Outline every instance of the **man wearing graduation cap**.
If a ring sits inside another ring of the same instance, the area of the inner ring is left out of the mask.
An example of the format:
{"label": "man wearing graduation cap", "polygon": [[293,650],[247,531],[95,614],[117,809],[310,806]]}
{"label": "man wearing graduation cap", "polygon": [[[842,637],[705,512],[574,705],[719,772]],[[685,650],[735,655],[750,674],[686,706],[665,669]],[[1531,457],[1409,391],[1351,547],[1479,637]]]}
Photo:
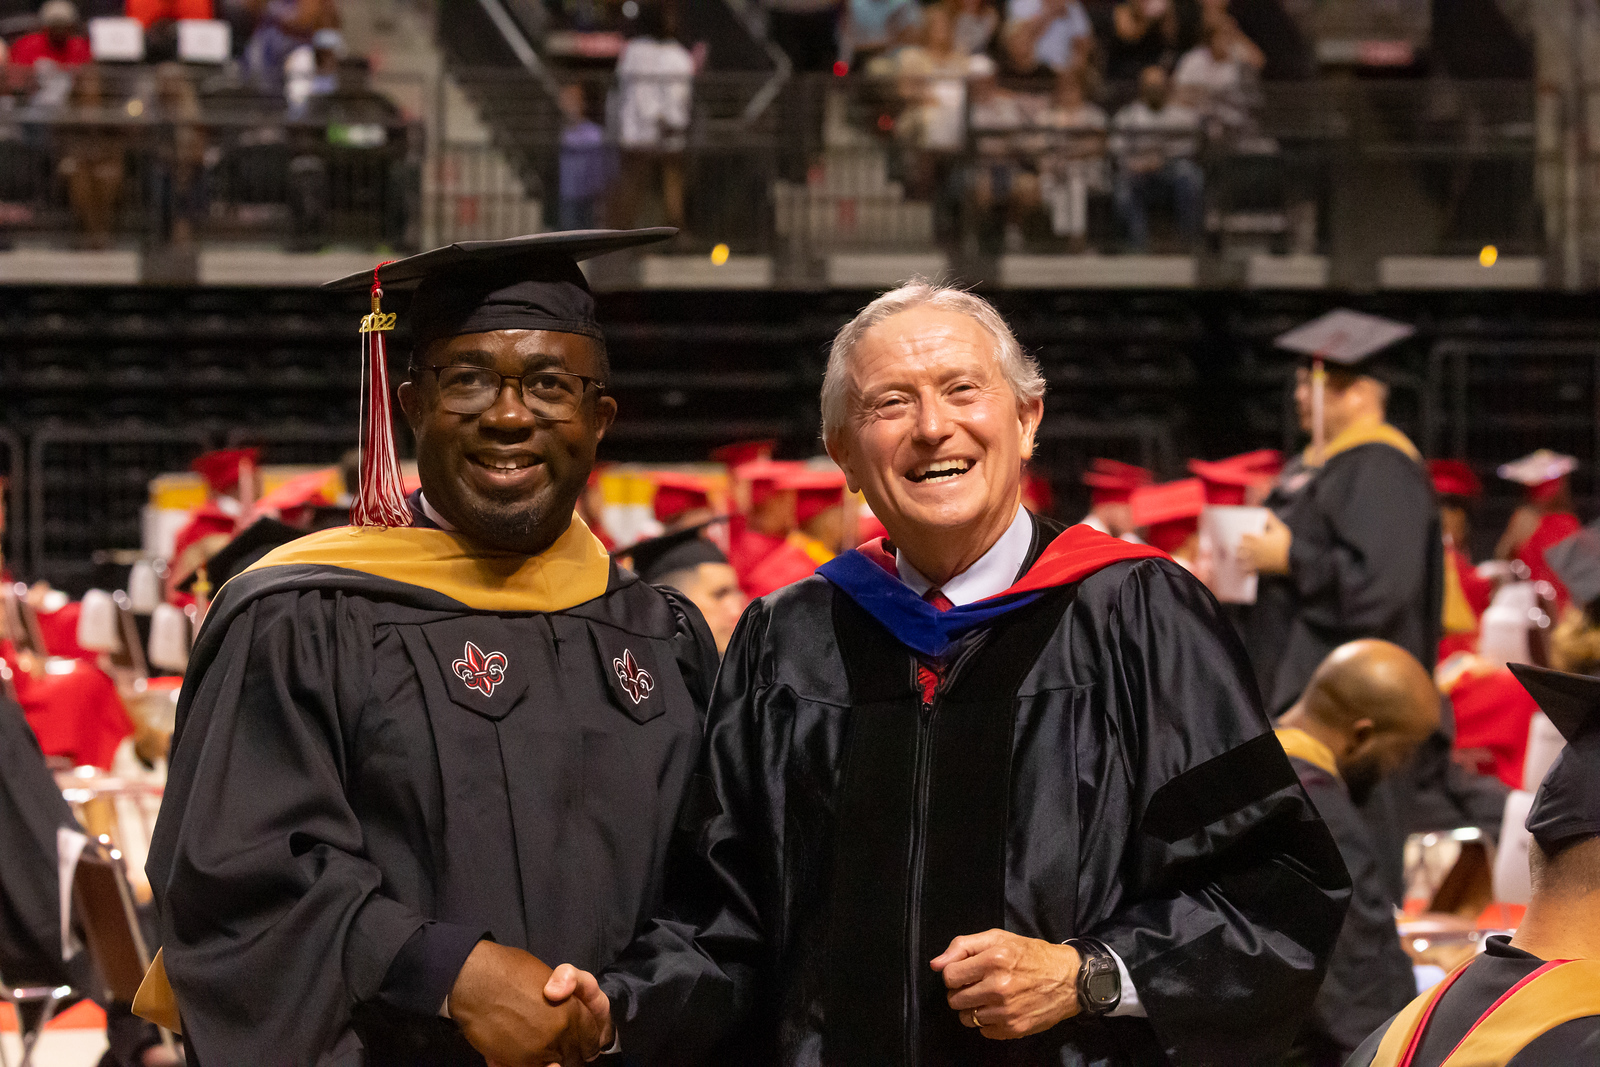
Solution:
{"label": "man wearing graduation cap", "polygon": [[[366,434],[353,526],[311,534],[274,551],[221,589],[195,646],[178,711],[168,786],[147,867],[160,915],[163,950],[138,1007],[182,1028],[194,1058],[205,1067],[248,1063],[405,1065],[576,1064],[599,1050],[597,1029],[581,1004],[545,1001],[546,960],[606,965],[655,910],[664,853],[698,744],[701,713],[716,663],[712,642],[694,608],[616,568],[574,510],[616,405],[606,394],[607,356],[577,259],[664,238],[670,231],[590,231],[448,246],[331,284],[336,289],[376,290],[368,330]],[[421,491],[403,499],[388,416],[378,289],[412,286],[410,373],[398,396],[416,437]]]}
{"label": "man wearing graduation cap", "polygon": [[738,577],[722,550],[702,534],[707,523],[641,542],[628,551],[633,570],[646,582],[669,586],[679,591],[700,611],[715,642],[719,656],[725,650],[748,600],[740,586]]}
{"label": "man wearing graduation cap", "polygon": [[1309,1008],[1343,915],[1349,884],[1336,850],[1269,728],[1236,638],[1201,585],[1157,550],[1032,515],[1018,504],[1022,470],[1043,415],[1044,378],[991,305],[967,292],[915,282],[876,299],[835,337],[821,398],[827,449],[891,533],[749,607],[719,672],[702,766],[709,792],[662,917],[602,978],[556,972],[615,1024],[624,1052],[644,1061],[895,1067],[907,1065],[1269,1064],[1282,1055]]}
{"label": "man wearing graduation cap", "polygon": [[1270,711],[1280,712],[1296,700],[1327,653],[1350,640],[1371,636],[1399,644],[1425,664],[1434,662],[1438,642],[1444,554],[1431,487],[1417,449],[1404,434],[1386,421],[1387,386],[1372,363],[1381,351],[1412,332],[1409,327],[1349,311],[1337,311],[1278,338],[1279,345],[1305,356],[1309,365],[1298,368],[1295,399],[1301,427],[1313,438],[1304,452],[1287,463],[1265,505],[1274,513],[1264,535],[1244,535],[1239,557],[1261,573],[1257,603],[1247,619],[1247,644],[1260,674],[1273,680],[1264,694]]}
{"label": "man wearing graduation cap", "polygon": [[1514,937],[1490,936],[1483,952],[1416,999],[1363,1043],[1347,1062],[1347,1067],[1571,1067],[1600,1063],[1600,679],[1514,663],[1511,669],[1568,742],[1536,792],[1525,826],[1533,838],[1530,849],[1531,901]]}

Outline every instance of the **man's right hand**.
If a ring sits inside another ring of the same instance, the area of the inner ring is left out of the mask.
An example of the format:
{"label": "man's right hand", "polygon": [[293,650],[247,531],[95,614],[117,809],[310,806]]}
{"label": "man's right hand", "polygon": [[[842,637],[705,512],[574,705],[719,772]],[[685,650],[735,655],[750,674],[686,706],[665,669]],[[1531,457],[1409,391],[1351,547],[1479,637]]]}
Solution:
{"label": "man's right hand", "polygon": [[609,1049],[615,1040],[615,1032],[610,1012],[609,998],[602,992],[594,975],[569,964],[562,964],[556,968],[544,989],[544,996],[553,1003],[562,1003],[570,1000],[583,1004],[598,1023],[601,1031],[600,1044],[602,1049]]}
{"label": "man's right hand", "polygon": [[475,947],[457,977],[449,996],[449,1012],[470,1044],[493,1063],[507,1067],[543,1067],[558,1063],[563,1067],[580,1067],[602,1050],[602,1025],[579,998],[556,1004],[545,997],[544,990],[553,970],[530,953],[484,940]]}

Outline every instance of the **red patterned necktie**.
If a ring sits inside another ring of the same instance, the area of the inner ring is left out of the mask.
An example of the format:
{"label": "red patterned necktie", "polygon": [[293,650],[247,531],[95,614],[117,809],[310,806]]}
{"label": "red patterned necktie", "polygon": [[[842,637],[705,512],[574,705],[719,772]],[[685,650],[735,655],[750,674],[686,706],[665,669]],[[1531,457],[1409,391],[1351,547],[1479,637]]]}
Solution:
{"label": "red patterned necktie", "polygon": [[[942,676],[942,668],[936,665],[931,666],[919,659],[917,670],[918,683],[921,689],[923,704],[932,703]],[[939,588],[930,588],[923,596],[923,600],[942,613],[956,606]]]}

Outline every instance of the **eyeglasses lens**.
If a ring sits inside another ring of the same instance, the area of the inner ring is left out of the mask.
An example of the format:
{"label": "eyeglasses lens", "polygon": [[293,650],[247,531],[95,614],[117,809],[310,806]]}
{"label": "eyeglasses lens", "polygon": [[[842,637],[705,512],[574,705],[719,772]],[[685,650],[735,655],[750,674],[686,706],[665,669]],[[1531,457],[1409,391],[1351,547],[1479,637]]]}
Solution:
{"label": "eyeglasses lens", "polygon": [[[441,401],[444,409],[457,414],[480,414],[494,405],[506,379],[496,372],[472,367],[446,367],[437,370]],[[580,376],[555,372],[539,372],[522,376],[522,401],[532,414],[548,421],[567,421],[576,413],[584,395],[585,381]]]}

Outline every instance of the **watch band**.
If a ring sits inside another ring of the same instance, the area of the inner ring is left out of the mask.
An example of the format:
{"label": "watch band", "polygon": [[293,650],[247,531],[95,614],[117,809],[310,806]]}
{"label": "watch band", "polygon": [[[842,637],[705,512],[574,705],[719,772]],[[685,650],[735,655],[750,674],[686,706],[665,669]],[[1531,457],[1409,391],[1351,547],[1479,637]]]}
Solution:
{"label": "watch band", "polygon": [[1077,978],[1077,992],[1080,1009],[1084,1015],[1103,1016],[1115,1010],[1122,1000],[1121,973],[1115,958],[1104,943],[1094,939],[1074,938],[1063,942],[1080,953],[1080,966]]}

